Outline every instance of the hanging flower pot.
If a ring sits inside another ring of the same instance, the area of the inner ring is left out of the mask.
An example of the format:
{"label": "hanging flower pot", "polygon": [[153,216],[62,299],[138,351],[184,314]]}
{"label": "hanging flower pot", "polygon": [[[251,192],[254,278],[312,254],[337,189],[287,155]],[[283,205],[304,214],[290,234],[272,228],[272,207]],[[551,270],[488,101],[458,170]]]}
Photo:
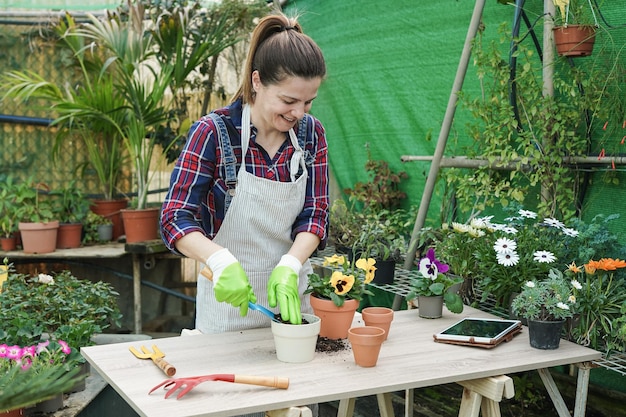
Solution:
{"label": "hanging flower pot", "polygon": [[550,350],[557,349],[560,343],[561,333],[565,320],[555,321],[550,321],[528,320],[529,338],[531,347],[539,349]]}
{"label": "hanging flower pot", "polygon": [[553,29],[554,40],[557,52],[559,56],[574,57],[582,57],[591,55],[595,41],[595,27],[586,25],[569,25],[565,26],[558,26]]}
{"label": "hanging flower pot", "polygon": [[320,318],[314,315],[305,313],[302,315],[303,323],[299,325],[272,321],[271,328],[276,349],[277,359],[282,362],[293,363],[302,363],[311,361],[314,357],[318,335],[320,331],[321,323]]}
{"label": "hanging flower pot", "polygon": [[344,339],[348,337],[348,331],[352,324],[355,313],[359,305],[359,301],[352,299],[346,299],[341,307],[336,306],[331,299],[322,299],[312,294],[310,301],[315,315],[321,319],[320,337],[324,337],[335,340],[340,339]]}

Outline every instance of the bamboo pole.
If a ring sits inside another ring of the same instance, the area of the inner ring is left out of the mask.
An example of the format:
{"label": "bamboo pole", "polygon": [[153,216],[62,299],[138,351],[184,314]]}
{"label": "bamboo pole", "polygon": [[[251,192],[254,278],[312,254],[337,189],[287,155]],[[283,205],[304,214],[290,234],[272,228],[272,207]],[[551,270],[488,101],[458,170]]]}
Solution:
{"label": "bamboo pole", "polygon": [[440,160],[442,159],[453,120],[458,98],[458,92],[461,90],[466,73],[470,57],[472,42],[478,31],[485,3],[485,0],[476,0],[460,60],[457,70],[452,90],[448,102],[441,129],[432,161],[414,226],[409,247],[404,265],[405,270],[411,268],[415,258],[418,241],[419,233],[424,224],[438,175],[440,164]]}

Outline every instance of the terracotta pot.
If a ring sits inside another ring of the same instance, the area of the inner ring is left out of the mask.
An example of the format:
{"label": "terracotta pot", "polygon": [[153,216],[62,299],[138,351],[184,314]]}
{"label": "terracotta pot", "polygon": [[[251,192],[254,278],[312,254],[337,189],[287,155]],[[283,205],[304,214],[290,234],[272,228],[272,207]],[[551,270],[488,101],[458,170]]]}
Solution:
{"label": "terracotta pot", "polygon": [[367,307],[362,309],[361,313],[366,326],[378,327],[385,330],[385,336],[384,340],[387,340],[390,329],[390,326],[394,316],[394,312],[391,308],[383,307]]}
{"label": "terracotta pot", "polygon": [[90,208],[91,211],[111,220],[113,224],[113,239],[116,240],[125,233],[124,226],[121,215],[121,210],[128,208],[128,199],[117,199],[115,200],[94,200]]}
{"label": "terracotta pot", "polygon": [[124,229],[127,243],[132,243],[158,239],[158,220],[160,209],[158,208],[149,208],[147,209],[126,209],[122,210],[122,218],[124,225]]}
{"label": "terracotta pot", "polygon": [[0,248],[4,251],[11,251],[16,250],[17,246],[17,238],[16,236],[12,236],[10,237],[6,237],[0,238]]}
{"label": "terracotta pot", "polygon": [[57,235],[57,240],[56,247],[59,249],[77,248],[81,246],[82,238],[82,229],[83,225],[80,223],[61,223],[58,230]]}
{"label": "terracotta pot", "polygon": [[0,412],[0,416],[3,417],[19,417],[24,415],[24,410],[23,408],[19,408],[19,409],[10,410],[8,411]]}
{"label": "terracotta pot", "polygon": [[37,254],[54,252],[56,248],[57,236],[59,225],[59,221],[53,221],[46,223],[24,223],[20,222],[18,225],[21,234],[23,249],[25,253],[37,253]]}
{"label": "terracotta pot", "polygon": [[443,296],[418,296],[418,313],[420,317],[424,318],[433,319],[442,317],[443,305]]}
{"label": "terracotta pot", "polygon": [[558,349],[560,343],[561,333],[565,320],[557,321],[550,321],[528,320],[529,339],[531,347],[539,349],[548,350]]}
{"label": "terracotta pot", "polygon": [[321,325],[321,321],[319,317],[309,314],[303,313],[303,323],[306,319],[307,324],[295,325],[288,323],[271,322],[271,328],[276,349],[277,359],[282,362],[293,363],[302,363],[311,361],[314,358],[317,340]]}
{"label": "terracotta pot", "polygon": [[582,57],[591,55],[595,41],[595,28],[592,26],[568,25],[553,28],[553,32],[556,49],[559,56],[576,57]]}
{"label": "terracotta pot", "polygon": [[350,299],[345,301],[341,307],[337,307],[331,300],[319,298],[313,295],[309,299],[315,315],[321,319],[320,337],[325,337],[334,340],[348,338],[348,331],[351,326],[356,311],[359,305],[359,301]]}
{"label": "terracotta pot", "polygon": [[382,344],[385,337],[385,331],[377,327],[366,326],[362,327],[357,327],[349,329],[349,334],[348,338],[350,342],[356,364],[363,367],[372,367],[376,365]]}

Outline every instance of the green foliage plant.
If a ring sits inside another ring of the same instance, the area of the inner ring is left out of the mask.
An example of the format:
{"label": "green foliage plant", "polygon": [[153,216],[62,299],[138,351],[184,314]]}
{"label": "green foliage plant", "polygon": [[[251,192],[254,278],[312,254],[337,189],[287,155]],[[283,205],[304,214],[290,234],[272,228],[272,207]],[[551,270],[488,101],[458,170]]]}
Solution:
{"label": "green foliage plant", "polygon": [[87,244],[95,244],[100,242],[98,229],[102,225],[113,225],[112,221],[108,218],[97,214],[89,210],[83,223],[83,227],[84,235],[82,243]]}
{"label": "green foliage plant", "polygon": [[94,333],[99,333],[112,326],[119,326],[122,318],[117,302],[118,294],[109,283],[101,281],[95,282],[76,278],[69,270],[51,275],[43,274],[36,276],[15,273],[11,268],[7,279],[4,283],[0,295],[0,321],[4,323],[0,332],[0,339],[8,344],[25,345],[36,343],[41,340],[43,333],[66,341],[73,348],[91,345],[90,338]]}
{"label": "green foliage plant", "polygon": [[89,211],[90,201],[84,193],[79,188],[77,179],[71,180],[62,187],[51,190],[49,194],[52,198],[53,205],[53,209],[56,214],[59,221],[63,223],[82,223],[85,219]]}
{"label": "green foliage plant", "polygon": [[547,279],[540,279],[526,282],[521,289],[521,293],[514,298],[511,303],[511,309],[518,317],[522,317],[530,320],[549,321],[558,321],[573,317],[576,307],[576,299],[575,292],[583,287],[577,280],[569,280],[564,276],[562,272],[556,269],[550,269]]}
{"label": "green foliage plant", "polygon": [[10,237],[18,230],[17,211],[16,199],[19,187],[14,177],[8,175],[0,179],[0,237]]}
{"label": "green foliage plant", "polygon": [[46,223],[54,220],[58,220],[54,211],[51,199],[48,194],[50,188],[44,183],[36,181],[32,176],[19,184],[15,192],[15,198],[14,203],[16,207],[16,217],[19,222],[23,222]]}
{"label": "green foliage plant", "polygon": [[450,169],[443,173],[447,183],[455,189],[457,200],[462,211],[482,211],[497,204],[505,206],[515,201],[523,204],[532,203],[526,200],[533,190],[542,189],[537,209],[543,216],[558,217],[568,220],[574,215],[580,181],[576,171],[568,164],[569,158],[587,155],[590,143],[586,117],[597,124],[601,114],[606,111],[604,96],[606,92],[602,73],[589,69],[567,66],[562,59],[554,62],[554,95],[543,95],[542,61],[525,44],[516,42],[513,54],[518,61],[514,82],[518,96],[517,105],[519,118],[510,102],[511,88],[511,68],[502,58],[502,51],[509,45],[511,37],[504,24],[500,27],[501,41],[485,44],[480,33],[473,44],[473,56],[482,91],[480,97],[476,98],[460,92],[461,106],[470,112],[473,120],[466,128],[473,143],[466,149],[467,156],[485,162],[479,168],[469,171]]}

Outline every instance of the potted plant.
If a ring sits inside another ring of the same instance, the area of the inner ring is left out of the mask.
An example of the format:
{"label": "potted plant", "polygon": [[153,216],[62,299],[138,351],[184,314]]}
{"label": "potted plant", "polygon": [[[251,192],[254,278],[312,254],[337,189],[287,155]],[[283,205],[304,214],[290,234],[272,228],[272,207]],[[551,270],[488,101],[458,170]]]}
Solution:
{"label": "potted plant", "polygon": [[566,319],[572,317],[575,311],[577,298],[576,300],[575,291],[582,289],[581,284],[576,280],[570,280],[565,277],[562,272],[556,269],[550,269],[547,279],[527,281],[522,288],[520,294],[515,297],[511,304],[512,311],[517,315],[528,320],[530,344],[533,348],[544,349],[558,349],[562,329]]}
{"label": "potted plant", "polygon": [[578,283],[574,292],[576,299],[575,315],[570,326],[567,330],[568,338],[575,342],[604,352],[608,355],[613,351],[626,352],[626,332],[624,316],[626,305],[626,288],[624,284],[626,280],[626,261],[615,258],[605,257],[596,260],[590,260],[579,268],[573,261],[565,272],[566,278]]}
{"label": "potted plant", "polygon": [[16,216],[18,220],[18,225],[21,235],[23,250],[27,253],[46,253],[53,252],[56,248],[56,242],[59,223],[54,212],[52,203],[50,197],[44,193],[49,191],[49,187],[44,183],[35,181],[32,176],[25,181],[20,183],[16,192],[16,197],[15,201],[16,209]]}
{"label": "potted plant", "polygon": [[455,291],[449,291],[452,287],[462,282],[462,278],[454,275],[445,274],[449,271],[449,266],[441,262],[436,258],[434,249],[430,248],[427,252],[426,256],[419,261],[419,264],[417,276],[410,278],[410,291],[406,298],[410,300],[418,298],[418,307],[420,317],[429,318],[438,318],[442,316],[442,308],[444,304],[449,311],[453,313],[461,313],[463,310],[463,303],[459,294]]}
{"label": "potted plant", "polygon": [[316,273],[308,274],[308,287],[304,294],[311,294],[310,299],[314,312],[321,320],[320,336],[330,339],[343,339],[347,338],[349,328],[352,322],[354,314],[358,307],[364,295],[373,295],[366,285],[373,280],[376,268],[374,259],[361,258],[353,262],[348,261],[345,256],[334,255],[330,257],[326,257],[322,265],[330,272],[321,274]]}
{"label": "potted plant", "polygon": [[590,0],[553,0],[559,11],[554,20],[555,24],[553,31],[554,39],[557,52],[560,56],[573,57],[582,57],[591,55],[595,41],[596,29],[599,26]]}
{"label": "potted plant", "polygon": [[57,408],[50,411],[56,411],[58,407],[58,398],[63,403],[63,393],[77,382],[84,378],[84,376],[78,376],[78,369],[74,365],[71,356],[71,349],[64,340],[48,341],[32,345],[21,346],[17,345],[0,344],[0,390],[3,394],[0,398],[0,412],[5,416],[4,410],[21,410],[39,404],[43,405],[44,400],[56,399]]}
{"label": "potted plant", "polygon": [[87,214],[87,216],[84,222],[84,229],[85,235],[82,241],[87,244],[91,243],[108,242],[112,240],[113,236],[113,222],[108,218],[95,213],[90,210]]}
{"label": "potted plant", "polygon": [[41,274],[34,276],[16,273],[11,267],[0,297],[0,321],[4,324],[0,332],[0,339],[8,344],[25,345],[36,343],[42,340],[44,334],[53,339],[63,339],[74,349],[93,344],[90,340],[92,336],[112,326],[120,326],[121,315],[117,302],[118,293],[107,283],[79,279],[67,270],[53,275]]}
{"label": "potted plant", "polygon": [[53,200],[53,209],[60,223],[57,235],[57,248],[72,248],[79,247],[81,243],[82,237],[83,224],[89,211],[90,201],[78,187],[76,180],[72,180],[63,187],[51,191],[50,194]]}

